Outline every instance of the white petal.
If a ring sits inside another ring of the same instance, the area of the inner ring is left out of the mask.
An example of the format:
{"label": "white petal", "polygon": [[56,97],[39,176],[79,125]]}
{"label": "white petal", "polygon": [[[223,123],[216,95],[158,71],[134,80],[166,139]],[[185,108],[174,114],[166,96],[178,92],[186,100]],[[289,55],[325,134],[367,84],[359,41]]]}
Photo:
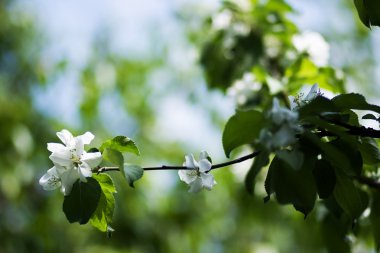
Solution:
{"label": "white petal", "polygon": [[73,136],[68,130],[64,129],[60,132],[57,132],[57,135],[62,142],[66,145],[67,145],[71,142],[74,137]]}
{"label": "white petal", "polygon": [[81,160],[86,163],[92,168],[93,168],[99,165],[102,160],[102,156],[100,152],[88,153],[84,152],[82,155]]}
{"label": "white petal", "polygon": [[43,188],[44,190],[48,190],[48,191],[56,189],[60,187],[61,185],[61,183],[56,171],[56,169],[57,168],[53,167],[50,169],[40,178],[39,183]]}
{"label": "white petal", "polygon": [[47,149],[51,152],[59,152],[57,153],[63,152],[67,149],[63,144],[57,143],[48,143],[47,145]]}
{"label": "white petal", "polygon": [[75,152],[77,156],[77,157],[81,157],[82,153],[83,155],[84,149],[84,144],[81,138],[76,138],[75,141]]}
{"label": "white petal", "polygon": [[91,142],[94,138],[95,137],[91,132],[86,132],[85,134],[75,137],[78,139],[82,139],[80,140],[84,143],[83,144],[87,145],[91,143]]}
{"label": "white petal", "polygon": [[186,182],[184,183],[189,184],[195,180],[196,180],[197,176],[197,172],[196,170],[192,170],[188,169],[189,170],[179,170],[178,173],[179,176],[181,181]]}
{"label": "white petal", "polygon": [[202,188],[202,179],[199,177],[197,177],[197,179],[190,183],[190,188],[188,192],[195,193],[199,192]]}
{"label": "white petal", "polygon": [[92,172],[90,167],[87,163],[83,162],[82,163],[79,167],[78,169],[79,177],[82,182],[87,182],[87,181],[86,177],[90,177],[92,176]]}
{"label": "white petal", "polygon": [[209,157],[210,157],[208,153],[206,152],[208,151],[202,151],[199,156],[199,160],[206,159]]}
{"label": "white petal", "polygon": [[190,155],[186,155],[185,158],[185,166],[189,168],[198,168],[198,164],[195,160],[193,154],[188,154]]}
{"label": "white petal", "polygon": [[313,100],[318,94],[318,84],[314,84],[311,88],[309,92],[305,98],[304,100],[309,101]]}
{"label": "white petal", "polygon": [[205,173],[201,173],[202,184],[204,188],[208,189],[206,190],[211,190],[212,188],[216,183],[216,181],[214,179],[213,175]]}
{"label": "white petal", "polygon": [[79,175],[77,169],[78,168],[73,168],[66,171],[66,172],[61,175],[62,188],[61,189],[62,191],[66,196],[70,194],[73,184],[79,179]]}
{"label": "white petal", "polygon": [[67,166],[71,167],[72,165],[71,155],[70,151],[66,150],[63,152],[59,152],[52,153],[49,157],[53,162],[59,165],[63,166]]}
{"label": "white petal", "polygon": [[205,159],[203,159],[199,161],[199,171],[202,172],[206,172],[210,171],[210,170],[212,166],[212,165],[209,160]]}

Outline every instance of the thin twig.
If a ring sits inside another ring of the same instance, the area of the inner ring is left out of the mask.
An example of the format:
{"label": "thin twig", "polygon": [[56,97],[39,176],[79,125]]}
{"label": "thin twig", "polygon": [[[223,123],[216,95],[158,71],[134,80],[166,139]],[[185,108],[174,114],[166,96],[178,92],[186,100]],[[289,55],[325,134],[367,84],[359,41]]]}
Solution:
{"label": "thin twig", "polygon": [[[230,161],[218,164],[212,165],[212,166],[210,170],[212,170],[228,166],[234,164],[242,162],[255,157],[260,153],[260,151],[256,151],[250,154]],[[197,169],[195,168],[189,168],[185,166],[172,166],[162,165],[164,166],[152,167],[147,167],[141,168],[145,171],[162,170],[178,170],[193,169]],[[95,168],[93,172],[102,173],[110,171],[120,171],[119,167],[97,167],[99,168]]]}

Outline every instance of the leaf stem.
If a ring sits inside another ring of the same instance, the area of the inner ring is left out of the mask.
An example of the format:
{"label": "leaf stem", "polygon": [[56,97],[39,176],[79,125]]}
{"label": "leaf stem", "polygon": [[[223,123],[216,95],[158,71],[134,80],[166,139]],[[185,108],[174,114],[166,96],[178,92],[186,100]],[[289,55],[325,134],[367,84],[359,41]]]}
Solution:
{"label": "leaf stem", "polygon": [[[260,152],[261,151],[256,151],[248,155],[226,162],[213,165],[212,164],[211,170],[212,170],[228,166],[234,164],[242,162],[253,158],[257,156]],[[147,167],[141,168],[145,171],[162,170],[177,170],[192,169],[194,168],[189,168],[185,166],[173,166],[161,165],[163,166],[151,167]],[[100,173],[102,173],[110,171],[120,171],[119,167],[96,167],[93,172]]]}

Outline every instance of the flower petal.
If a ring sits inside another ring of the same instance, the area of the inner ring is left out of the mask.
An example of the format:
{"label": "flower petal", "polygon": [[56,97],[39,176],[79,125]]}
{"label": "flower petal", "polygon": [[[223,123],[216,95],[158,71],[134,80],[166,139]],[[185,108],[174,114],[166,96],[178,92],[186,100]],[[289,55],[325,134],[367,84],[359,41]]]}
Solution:
{"label": "flower petal", "polygon": [[87,181],[86,177],[90,177],[92,176],[92,172],[90,167],[87,163],[83,162],[82,163],[79,167],[78,169],[79,177],[82,182],[87,182]]}
{"label": "flower petal", "polygon": [[199,171],[202,172],[207,172],[211,170],[212,165],[209,160],[205,159],[203,159],[199,161]]}
{"label": "flower petal", "polygon": [[199,156],[199,160],[206,159],[208,160],[209,156],[210,157],[208,153],[206,152],[208,151],[202,151]]}
{"label": "flower petal", "polygon": [[199,192],[202,188],[202,179],[199,177],[197,177],[196,180],[192,181],[189,185],[190,185],[190,188],[188,192],[195,193]]}
{"label": "flower petal", "polygon": [[77,169],[78,168],[73,167],[73,168],[68,170],[64,173],[61,176],[61,180],[62,186],[61,190],[64,194],[66,196],[70,194],[73,184],[78,180],[79,176]]}
{"label": "flower petal", "polygon": [[53,167],[50,169],[40,178],[39,183],[43,188],[44,190],[48,190],[48,191],[56,189],[60,187],[61,186],[61,182],[59,178],[55,167]]}
{"label": "flower petal", "polygon": [[81,138],[76,138],[75,141],[75,145],[74,150],[76,154],[77,157],[81,157],[82,153],[83,155],[84,149],[84,144]]}
{"label": "flower petal", "polygon": [[66,166],[71,167],[73,163],[72,164],[71,156],[71,152],[68,150],[61,150],[64,152],[55,152],[50,155],[49,158],[55,163],[62,166]]}
{"label": "flower petal", "polygon": [[57,132],[57,135],[62,142],[67,146],[72,140],[74,138],[73,136],[68,130],[64,129],[60,132]]}
{"label": "flower petal", "polygon": [[102,160],[102,154],[99,152],[90,153],[84,152],[82,155],[81,160],[86,163],[92,168],[93,168],[99,165]]}
{"label": "flower petal", "polygon": [[186,155],[185,158],[185,166],[188,168],[198,168],[198,164],[194,158],[193,154],[188,154],[190,155]]}
{"label": "flower petal", "polygon": [[80,140],[82,141],[84,145],[86,145],[90,144],[92,140],[93,140],[95,136],[90,132],[86,132],[85,134],[75,137],[78,139],[82,139]]}
{"label": "flower petal", "polygon": [[179,170],[178,173],[179,176],[181,181],[185,182],[186,184],[190,184],[192,182],[197,179],[197,171],[195,170],[190,169],[186,170]]}
{"label": "flower petal", "polygon": [[47,148],[50,152],[54,153],[55,152],[59,152],[57,153],[63,152],[67,149],[63,144],[57,143],[49,143],[47,144]]}
{"label": "flower petal", "polygon": [[201,173],[202,185],[205,189],[209,190],[213,189],[211,188],[216,184],[216,180],[215,182],[213,175],[205,173]]}

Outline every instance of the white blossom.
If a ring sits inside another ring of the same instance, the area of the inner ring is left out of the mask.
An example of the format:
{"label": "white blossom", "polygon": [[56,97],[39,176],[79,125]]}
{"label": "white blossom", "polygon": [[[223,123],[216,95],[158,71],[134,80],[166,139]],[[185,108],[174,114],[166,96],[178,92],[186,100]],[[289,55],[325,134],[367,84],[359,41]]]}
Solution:
{"label": "white blossom", "polygon": [[47,149],[53,153],[48,157],[54,162],[54,167],[47,171],[47,173],[42,176],[39,182],[45,190],[52,190],[61,186],[61,191],[67,196],[71,191],[73,184],[79,179],[83,182],[87,182],[86,178],[92,176],[92,169],[100,164],[102,157],[100,152],[88,153],[84,150],[84,145],[89,144],[94,139],[94,135],[92,133],[88,132],[82,135],[75,137],[67,130],[63,130],[56,134],[63,143],[64,144],[56,143],[48,143]]}
{"label": "white blossom", "polygon": [[295,97],[293,96],[289,96],[289,98],[291,110],[296,110],[300,107],[305,105],[310,102],[318,96],[322,94],[321,93],[318,84],[314,84],[310,89],[306,96],[302,93],[301,93]]}
{"label": "white blossom", "polygon": [[330,49],[329,45],[322,36],[321,34],[314,32],[307,31],[303,33],[293,36],[292,41],[297,51],[301,53],[304,52],[308,53],[312,61],[318,66],[323,66],[327,65],[329,57],[329,49]]}
{"label": "white blossom", "polygon": [[260,131],[259,139],[261,144],[267,149],[272,151],[294,144],[296,141],[296,134],[302,132],[302,128],[298,122],[298,111],[292,111],[285,107],[280,106],[280,104],[277,98],[274,98],[272,108],[267,114],[267,118],[270,122],[270,127],[264,128]]}
{"label": "white blossom", "polygon": [[192,154],[186,155],[185,160],[183,166],[187,167],[187,169],[178,171],[179,176],[180,180],[184,182],[190,186],[189,192],[193,192],[194,193],[198,192],[203,188],[208,189],[206,190],[211,190],[216,183],[213,176],[207,172],[211,171],[212,163],[208,160],[209,156],[206,151],[201,151],[199,158],[199,162],[197,162]]}

